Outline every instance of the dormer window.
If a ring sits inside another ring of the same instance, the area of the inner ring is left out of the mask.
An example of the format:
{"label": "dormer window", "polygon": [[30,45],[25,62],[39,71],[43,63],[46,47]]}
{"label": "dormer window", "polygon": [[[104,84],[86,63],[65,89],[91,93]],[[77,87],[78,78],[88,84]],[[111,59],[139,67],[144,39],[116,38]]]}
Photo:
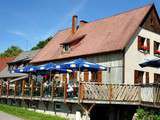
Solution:
{"label": "dormer window", "polygon": [[138,37],[138,50],[143,53],[146,54],[148,54],[150,50],[150,43],[149,39],[139,36]]}
{"label": "dormer window", "polygon": [[154,42],[154,54],[155,56],[160,57],[160,43],[155,41]]}
{"label": "dormer window", "polygon": [[70,45],[68,44],[63,44],[63,52],[68,52],[70,49]]}

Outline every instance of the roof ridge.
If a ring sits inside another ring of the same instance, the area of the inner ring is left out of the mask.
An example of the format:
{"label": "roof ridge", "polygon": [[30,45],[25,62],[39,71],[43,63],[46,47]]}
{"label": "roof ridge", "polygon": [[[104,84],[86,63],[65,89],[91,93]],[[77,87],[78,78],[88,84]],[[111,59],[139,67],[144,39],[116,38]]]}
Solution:
{"label": "roof ridge", "polygon": [[151,7],[155,4],[146,4],[146,5],[135,8],[130,9],[126,11],[124,11],[114,14],[113,15],[101,18],[88,22],[87,24],[95,22],[102,20],[111,18],[117,16],[121,15],[122,14],[123,14],[134,11],[135,10],[141,9],[148,6],[149,7],[150,6]]}

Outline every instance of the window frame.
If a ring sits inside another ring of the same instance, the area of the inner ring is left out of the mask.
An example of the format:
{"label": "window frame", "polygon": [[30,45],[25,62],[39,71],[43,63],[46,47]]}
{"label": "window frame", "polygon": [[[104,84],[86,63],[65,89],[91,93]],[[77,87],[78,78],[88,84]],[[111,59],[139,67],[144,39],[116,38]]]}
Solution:
{"label": "window frame", "polygon": [[[146,54],[150,54],[150,39],[148,38],[143,37],[139,35],[138,34],[138,38],[137,42],[138,40],[137,45],[138,43],[137,47],[138,51],[140,51],[142,53]],[[144,45],[145,40],[147,40],[147,48],[143,48],[143,43]],[[146,49],[146,50],[145,51],[145,49]]]}

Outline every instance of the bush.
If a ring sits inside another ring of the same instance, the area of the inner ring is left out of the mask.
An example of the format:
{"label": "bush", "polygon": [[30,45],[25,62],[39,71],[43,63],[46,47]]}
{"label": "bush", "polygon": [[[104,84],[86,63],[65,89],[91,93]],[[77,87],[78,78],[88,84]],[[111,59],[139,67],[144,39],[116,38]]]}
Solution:
{"label": "bush", "polygon": [[136,111],[137,115],[137,116],[136,120],[160,120],[160,113],[158,112],[152,111],[154,110],[150,110],[139,108],[141,109],[137,109],[137,113]]}

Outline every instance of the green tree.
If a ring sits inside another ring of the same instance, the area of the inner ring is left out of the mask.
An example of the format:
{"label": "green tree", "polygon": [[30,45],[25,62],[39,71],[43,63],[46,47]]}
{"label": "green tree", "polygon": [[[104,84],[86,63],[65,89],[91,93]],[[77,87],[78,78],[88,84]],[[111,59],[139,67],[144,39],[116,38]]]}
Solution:
{"label": "green tree", "polygon": [[45,40],[39,41],[39,42],[36,46],[31,49],[31,50],[35,50],[43,48],[53,37],[51,36]]}
{"label": "green tree", "polygon": [[0,57],[2,58],[3,57],[15,57],[20,53],[22,52],[22,49],[16,46],[12,46],[10,47],[2,53],[0,53]]}

